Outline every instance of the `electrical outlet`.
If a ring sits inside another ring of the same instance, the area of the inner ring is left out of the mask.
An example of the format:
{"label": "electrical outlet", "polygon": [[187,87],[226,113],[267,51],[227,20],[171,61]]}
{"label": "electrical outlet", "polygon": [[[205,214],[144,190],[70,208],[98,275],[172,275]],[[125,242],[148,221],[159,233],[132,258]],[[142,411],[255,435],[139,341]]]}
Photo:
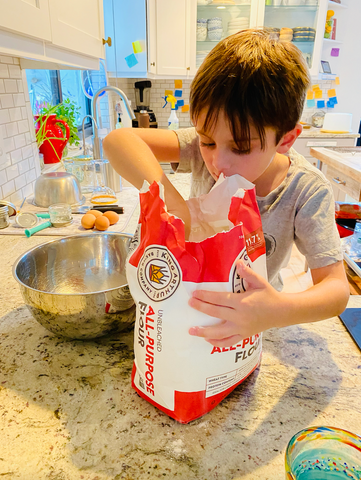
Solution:
{"label": "electrical outlet", "polygon": [[4,147],[4,141],[2,136],[1,129],[0,130],[0,169],[2,165],[6,163],[7,159],[6,160],[6,155]]}

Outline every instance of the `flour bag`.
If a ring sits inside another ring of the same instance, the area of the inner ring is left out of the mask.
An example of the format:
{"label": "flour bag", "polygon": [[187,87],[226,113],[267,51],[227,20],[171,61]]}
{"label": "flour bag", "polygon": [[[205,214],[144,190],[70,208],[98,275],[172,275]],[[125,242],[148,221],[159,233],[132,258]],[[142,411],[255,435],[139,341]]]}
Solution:
{"label": "flour bag", "polygon": [[266,278],[266,251],[260,216],[256,200],[254,185],[238,175],[225,178],[220,178],[209,194],[187,200],[191,216],[191,233],[189,241],[185,241],[183,221],[167,212],[163,199],[163,186],[155,183],[140,193],[141,212],[137,231],[134,237],[133,250],[127,260],[127,277],[130,290],[136,304],[136,320],[134,336],[135,359],[132,374],[132,385],[139,395],[173,418],[182,423],[187,423],[203,415],[212,409],[257,368],[261,358],[261,335],[252,336],[229,348],[214,347],[203,339],[189,335],[188,329],[193,326],[207,326],[221,321],[194,310],[187,302],[195,289],[243,293],[245,286],[236,271],[236,260],[241,259],[258,273]]}

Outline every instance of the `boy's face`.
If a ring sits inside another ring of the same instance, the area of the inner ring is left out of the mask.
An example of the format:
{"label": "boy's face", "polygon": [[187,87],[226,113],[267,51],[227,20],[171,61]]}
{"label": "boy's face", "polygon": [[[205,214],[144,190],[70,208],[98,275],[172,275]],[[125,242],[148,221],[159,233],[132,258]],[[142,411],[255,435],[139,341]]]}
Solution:
{"label": "boy's face", "polygon": [[208,170],[214,179],[217,180],[222,172],[226,176],[238,174],[250,181],[254,183],[265,171],[271,163],[277,151],[277,146],[275,142],[276,132],[271,128],[265,128],[266,140],[265,150],[261,150],[261,142],[257,130],[250,123],[251,143],[251,148],[250,152],[244,153],[240,152],[232,136],[232,132],[223,112],[219,112],[218,118],[211,131],[207,132],[203,131],[203,126],[206,115],[206,111],[202,111],[198,118],[196,129],[199,136],[200,150],[203,158]]}

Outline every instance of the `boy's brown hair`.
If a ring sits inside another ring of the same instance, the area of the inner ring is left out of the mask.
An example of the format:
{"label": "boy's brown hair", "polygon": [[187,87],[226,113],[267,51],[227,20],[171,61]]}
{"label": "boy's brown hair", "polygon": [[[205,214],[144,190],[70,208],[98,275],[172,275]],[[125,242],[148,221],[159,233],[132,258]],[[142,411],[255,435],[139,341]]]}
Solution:
{"label": "boy's brown hair", "polygon": [[280,43],[273,33],[266,29],[247,29],[230,36],[218,43],[208,55],[198,71],[191,85],[190,103],[192,120],[195,124],[202,110],[207,109],[203,130],[210,131],[217,119],[218,114],[221,109],[228,119],[233,137],[239,149],[243,151],[250,151],[250,122],[254,125],[260,135],[261,149],[265,149],[265,127],[272,127],[276,133],[276,145],[283,135],[292,130],[300,119],[304,105],[305,97],[310,81],[307,65],[299,49],[290,42]]}

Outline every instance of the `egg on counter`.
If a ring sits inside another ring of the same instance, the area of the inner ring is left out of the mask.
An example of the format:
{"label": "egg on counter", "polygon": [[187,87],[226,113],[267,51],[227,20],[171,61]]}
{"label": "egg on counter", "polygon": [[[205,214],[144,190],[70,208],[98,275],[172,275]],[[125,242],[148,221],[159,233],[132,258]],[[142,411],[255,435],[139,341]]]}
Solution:
{"label": "egg on counter", "polygon": [[104,214],[101,211],[95,210],[90,210],[86,213],[89,214],[91,214],[95,216],[97,219],[100,215],[101,216]]}
{"label": "egg on counter", "polygon": [[91,229],[94,227],[96,219],[95,215],[91,214],[92,213],[88,213],[84,215],[81,220],[81,225],[86,229]]}
{"label": "egg on counter", "polygon": [[112,211],[108,211],[104,212],[103,216],[107,217],[110,223],[110,225],[113,225],[117,223],[119,219],[119,215],[116,212]]}
{"label": "egg on counter", "polygon": [[95,228],[98,230],[103,231],[108,229],[110,225],[110,221],[109,220],[106,216],[103,215],[96,218],[95,223]]}

